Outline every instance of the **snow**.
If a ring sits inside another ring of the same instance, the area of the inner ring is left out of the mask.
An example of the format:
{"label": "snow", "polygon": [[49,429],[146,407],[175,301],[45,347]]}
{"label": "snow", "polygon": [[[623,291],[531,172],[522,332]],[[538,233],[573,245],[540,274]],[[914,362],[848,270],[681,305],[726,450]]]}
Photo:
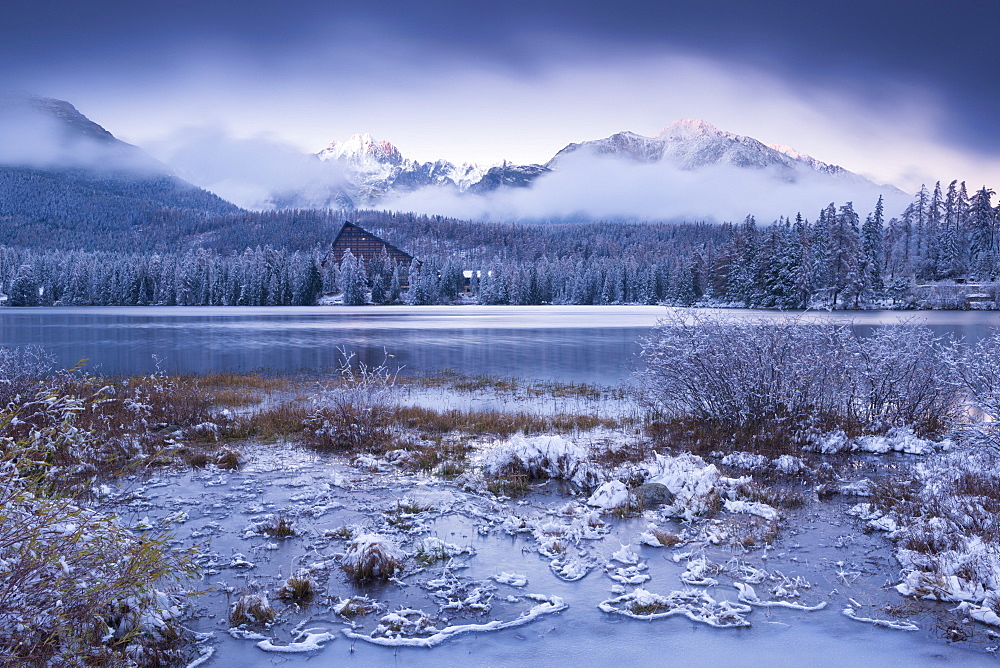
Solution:
{"label": "snow", "polygon": [[523,587],[527,585],[528,581],[527,576],[522,574],[504,571],[502,571],[498,574],[492,576],[492,579],[498,583],[508,585],[512,587]]}
{"label": "snow", "polygon": [[945,450],[951,444],[946,441],[936,443],[928,439],[923,439],[915,435],[910,427],[904,428],[893,428],[885,436],[863,436],[856,439],[854,449],[879,454],[883,454],[894,451],[907,454],[922,455],[933,454],[938,446]]}
{"label": "snow", "polygon": [[753,586],[747,583],[735,583],[734,585],[739,592],[738,596],[738,600],[743,603],[753,606],[764,607],[782,607],[805,611],[816,611],[824,609],[827,605],[827,602],[823,601],[815,605],[811,606],[795,602],[782,600],[761,600]]}
{"label": "snow", "polygon": [[587,501],[588,505],[600,508],[606,510],[611,510],[629,505],[631,496],[628,489],[625,484],[618,480],[614,480],[602,484]]}
{"label": "snow", "polygon": [[718,469],[713,465],[709,465],[700,457],[687,453],[683,453],[673,457],[663,456],[656,452],[654,462],[647,467],[647,483],[661,483],[675,496],[675,501],[670,507],[672,513],[690,521],[696,516],[708,513],[713,507],[719,493],[718,489],[722,482]]}
{"label": "snow", "polygon": [[992,608],[985,606],[980,606],[974,605],[968,602],[963,602],[955,609],[963,612],[979,622],[994,626],[1000,626],[1000,616]]}
{"label": "snow", "polygon": [[843,615],[853,620],[891,629],[909,631],[918,631],[919,627],[912,623],[908,622],[902,622],[864,617],[858,615],[853,607],[848,607],[842,610]]}
{"label": "snow", "polygon": [[694,586],[714,586],[718,585],[718,580],[708,576],[718,574],[721,570],[718,565],[711,562],[704,556],[699,557],[688,561],[686,570],[680,576],[681,581],[686,584]]}
{"label": "snow", "polygon": [[765,468],[769,463],[768,457],[754,453],[742,451],[736,451],[725,455],[720,461],[723,465],[735,468],[750,470]]}
{"label": "snow", "polygon": [[525,473],[533,478],[550,478],[571,480],[588,458],[587,450],[558,435],[547,435],[528,437],[516,435],[498,444],[483,457],[483,471],[492,474],[502,474],[512,471]]}
{"label": "snow", "polygon": [[725,509],[730,512],[755,515],[763,518],[767,520],[774,520],[778,518],[778,511],[771,506],[760,502],[752,502],[726,499],[724,502]]}
{"label": "snow", "polygon": [[823,454],[834,454],[847,451],[857,451],[884,454],[895,452],[917,455],[931,455],[939,449],[946,450],[951,447],[951,442],[947,440],[937,442],[916,436],[911,427],[897,427],[891,429],[884,435],[869,435],[851,439],[841,430],[815,435],[811,438],[809,444],[803,448]]}

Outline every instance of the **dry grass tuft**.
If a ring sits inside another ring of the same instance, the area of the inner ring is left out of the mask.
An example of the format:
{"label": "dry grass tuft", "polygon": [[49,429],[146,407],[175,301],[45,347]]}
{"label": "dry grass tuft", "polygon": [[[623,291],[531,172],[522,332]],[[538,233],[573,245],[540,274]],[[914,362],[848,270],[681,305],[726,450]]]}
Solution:
{"label": "dry grass tuft", "polygon": [[264,593],[249,593],[241,596],[232,607],[229,616],[229,624],[234,627],[251,624],[269,625],[276,620],[277,614]]}
{"label": "dry grass tuft", "polygon": [[650,531],[660,544],[666,547],[672,547],[676,545],[680,542],[680,537],[677,535],[658,528],[652,528]]}
{"label": "dry grass tuft", "polygon": [[404,569],[405,554],[393,543],[386,537],[373,534],[364,534],[353,539],[349,545],[343,559],[342,568],[355,583],[363,583],[388,579]]}
{"label": "dry grass tuft", "polygon": [[316,587],[314,582],[311,577],[304,573],[299,573],[288,578],[282,586],[278,589],[277,594],[278,598],[286,602],[292,603],[300,605],[307,603],[314,598],[316,591]]}

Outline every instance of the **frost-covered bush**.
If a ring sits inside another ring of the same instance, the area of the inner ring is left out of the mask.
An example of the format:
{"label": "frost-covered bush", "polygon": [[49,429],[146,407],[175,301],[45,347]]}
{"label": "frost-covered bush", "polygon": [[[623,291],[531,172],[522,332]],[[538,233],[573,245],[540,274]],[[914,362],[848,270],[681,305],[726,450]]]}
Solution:
{"label": "frost-covered bush", "polygon": [[570,479],[588,456],[585,449],[558,435],[548,435],[529,437],[515,435],[499,444],[485,455],[483,466],[484,472],[491,474],[518,474],[538,479],[545,478]]}
{"label": "frost-covered bush", "polygon": [[160,591],[195,573],[191,554],[170,549],[165,535],[137,534],[120,525],[112,514],[90,506],[73,492],[85,486],[63,484],[62,478],[81,471],[67,467],[68,460],[83,468],[86,460],[80,456],[93,446],[94,436],[74,423],[82,404],[65,397],[44,396],[31,402],[31,429],[5,429],[20,419],[12,407],[0,415],[0,657],[17,665],[149,665],[181,658],[174,646],[179,634],[171,622],[180,612],[174,597]]}
{"label": "frost-covered bush", "polygon": [[544,435],[529,437],[515,435],[498,444],[486,453],[483,460],[483,472],[488,478],[509,480],[516,479],[525,482],[529,480],[551,479],[564,480],[583,490],[590,490],[604,482],[605,476],[600,467],[590,462],[588,449],[558,435]]}
{"label": "frost-covered bush", "polygon": [[385,361],[374,368],[362,362],[354,362],[354,354],[341,350],[342,361],[338,371],[340,377],[338,381],[325,387],[316,399],[314,411],[305,422],[307,438],[315,447],[356,450],[364,448],[376,449],[388,443],[391,439],[390,428],[397,405],[395,384],[396,372],[391,371]]}
{"label": "frost-covered bush", "polygon": [[24,348],[14,348],[0,347],[0,407],[8,405],[11,401],[18,401],[19,397],[33,396],[41,379],[50,374],[54,366],[54,358],[38,346],[29,346]]}
{"label": "frost-covered bush", "polygon": [[988,593],[1000,590],[1000,524],[996,521],[1000,511],[1000,477],[996,453],[991,450],[970,451],[951,453],[915,467],[910,480],[898,482],[885,491],[886,483],[875,486],[870,504],[860,504],[857,512],[871,527],[889,531],[896,543],[897,557],[903,569],[903,581],[897,588],[902,594],[947,601],[982,601]]}
{"label": "frost-covered bush", "polygon": [[995,331],[992,335],[972,345],[964,347],[954,359],[955,372],[961,388],[966,394],[971,410],[961,432],[964,442],[1000,451],[1000,332]]}
{"label": "frost-covered bush", "polygon": [[705,429],[722,426],[738,437],[757,438],[762,434],[778,434],[804,444],[814,432],[841,428],[856,434],[910,425],[922,432],[938,431],[955,415],[960,400],[949,363],[952,347],[923,325],[907,324],[876,329],[870,336],[860,336],[851,325],[828,322],[809,322],[803,318],[761,319],[734,319],[706,314],[675,313],[663,319],[642,343],[646,368],[636,373],[645,401],[669,420],[695,420]]}

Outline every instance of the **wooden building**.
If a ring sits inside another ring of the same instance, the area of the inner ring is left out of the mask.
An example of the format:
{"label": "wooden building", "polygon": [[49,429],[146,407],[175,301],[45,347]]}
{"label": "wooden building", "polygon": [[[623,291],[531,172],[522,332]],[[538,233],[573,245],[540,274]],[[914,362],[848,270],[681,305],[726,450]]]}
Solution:
{"label": "wooden building", "polygon": [[384,250],[391,264],[398,264],[406,270],[414,260],[412,256],[377,236],[349,222],[345,222],[327,255],[326,262],[340,263],[346,250],[349,249],[354,257],[363,259],[366,266],[370,266],[373,260],[381,256]]}

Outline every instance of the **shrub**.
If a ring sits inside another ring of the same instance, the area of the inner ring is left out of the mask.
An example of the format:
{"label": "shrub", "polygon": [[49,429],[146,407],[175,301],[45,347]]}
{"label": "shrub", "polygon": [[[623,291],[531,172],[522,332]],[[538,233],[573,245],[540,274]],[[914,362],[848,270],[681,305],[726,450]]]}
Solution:
{"label": "shrub", "polygon": [[778,455],[784,444],[802,445],[812,433],[840,429],[850,434],[881,432],[893,427],[911,425],[921,433],[940,432],[957,415],[960,397],[950,362],[953,346],[935,337],[928,327],[911,323],[877,329],[869,336],[861,336],[851,325],[828,322],[808,322],[804,317],[773,319],[730,319],[718,316],[676,312],[658,323],[652,335],[642,341],[642,355],[647,367],[636,373],[644,402],[658,415],[657,434],[678,436],[696,446],[721,442],[730,446],[733,441]]}
{"label": "shrub", "polygon": [[305,421],[307,440],[315,447],[337,449],[356,450],[364,448],[375,449],[391,441],[390,427],[396,406],[395,395],[396,372],[390,372],[386,362],[374,367],[369,366],[362,362],[354,363],[354,355],[341,350],[342,361],[338,370],[340,377],[339,381],[322,389],[316,403],[316,409]]}

